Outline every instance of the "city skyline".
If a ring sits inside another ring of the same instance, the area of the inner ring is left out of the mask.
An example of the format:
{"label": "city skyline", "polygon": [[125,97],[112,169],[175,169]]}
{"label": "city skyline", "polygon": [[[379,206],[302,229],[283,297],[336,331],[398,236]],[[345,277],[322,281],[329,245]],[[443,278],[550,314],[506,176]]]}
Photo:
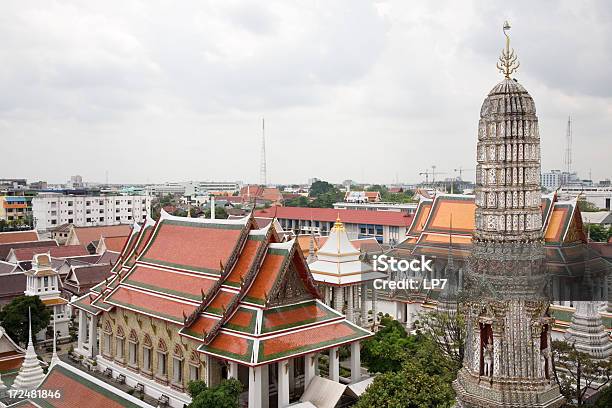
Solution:
{"label": "city skyline", "polygon": [[[205,5],[152,5],[136,2],[97,5],[43,4],[29,7],[17,2],[9,3],[0,28],[7,45],[0,53],[7,64],[0,73],[0,133],[29,143],[23,153],[4,157],[2,171],[5,176],[62,183],[72,174],[81,174],[84,180],[102,182],[121,183],[150,183],[207,179],[258,182],[262,116],[266,118],[267,179],[274,184],[303,183],[312,177],[335,182],[350,179],[369,183],[418,182],[424,178],[418,174],[436,165],[441,178],[456,176],[452,169],[474,167],[476,132],[475,117],[490,85],[500,79],[490,56],[500,53],[501,22],[511,20],[513,44],[523,65],[515,76],[538,100],[542,146],[542,170],[562,169],[567,117],[572,115],[574,168],[585,179],[591,171],[594,181],[609,177],[606,155],[611,149],[612,106],[606,68],[612,55],[608,38],[612,8],[604,2],[481,3],[405,4],[391,1],[328,3],[309,7],[279,3],[210,2]],[[22,166],[24,156],[35,164]]]}

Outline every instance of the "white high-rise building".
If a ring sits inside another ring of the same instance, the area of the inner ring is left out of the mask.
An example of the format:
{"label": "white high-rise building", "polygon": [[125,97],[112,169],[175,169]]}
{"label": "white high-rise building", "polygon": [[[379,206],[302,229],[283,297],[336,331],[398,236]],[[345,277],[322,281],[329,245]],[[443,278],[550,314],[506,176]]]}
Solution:
{"label": "white high-rise building", "polygon": [[73,224],[78,227],[87,226],[101,226],[123,224],[131,224],[135,222],[144,222],[151,209],[151,197],[143,195],[128,195],[114,196],[93,195],[81,196],[65,195],[57,193],[42,193],[32,199],[32,208],[35,228],[40,231],[45,231],[63,224]]}

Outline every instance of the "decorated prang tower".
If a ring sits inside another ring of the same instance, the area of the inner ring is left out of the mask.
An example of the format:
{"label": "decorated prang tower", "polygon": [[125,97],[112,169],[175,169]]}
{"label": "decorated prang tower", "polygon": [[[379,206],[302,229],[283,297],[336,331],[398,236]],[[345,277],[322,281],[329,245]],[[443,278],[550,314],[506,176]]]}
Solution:
{"label": "decorated prang tower", "polygon": [[491,90],[483,103],[478,126],[475,229],[472,250],[465,273],[465,300],[463,304],[466,315],[467,332],[463,365],[454,384],[460,407],[560,407],[563,401],[553,377],[550,347],[552,321],[548,314],[548,299],[545,293],[546,279],[543,246],[540,183],[540,142],[534,101],[524,87],[511,77],[519,65],[507,33],[511,26],[506,22],[504,26],[506,44],[497,66],[505,78]]}

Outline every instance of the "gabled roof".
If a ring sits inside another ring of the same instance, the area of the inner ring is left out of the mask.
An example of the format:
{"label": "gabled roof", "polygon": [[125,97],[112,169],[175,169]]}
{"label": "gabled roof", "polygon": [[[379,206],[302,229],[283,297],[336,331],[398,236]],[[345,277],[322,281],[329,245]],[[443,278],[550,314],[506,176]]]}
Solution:
{"label": "gabled roof", "polygon": [[12,262],[30,261],[35,254],[43,253],[50,253],[51,257],[56,258],[64,258],[89,255],[89,254],[85,247],[81,245],[72,245],[68,246],[62,246],[43,248],[17,248],[11,250],[7,259]]}
{"label": "gabled roof", "polygon": [[100,240],[101,237],[116,237],[121,236],[128,237],[131,232],[132,226],[127,224],[120,224],[122,225],[86,227],[72,227],[67,242],[74,244],[87,245],[93,241]]}
{"label": "gabled roof", "polygon": [[9,274],[0,275],[0,303],[7,303],[14,297],[18,296],[23,295],[26,288],[26,284],[27,280],[24,272],[14,272]]}
{"label": "gabled roof", "polygon": [[[318,301],[319,293],[295,240],[279,243],[279,238],[271,225],[258,229],[252,217],[235,220],[211,220],[169,216],[164,212],[149,234],[143,229],[136,246],[144,248],[137,254],[128,256],[127,245],[120,257],[121,265],[113,269],[110,277],[73,303],[75,307],[92,314],[101,314],[118,307],[182,326],[178,334],[201,342],[198,351],[255,366],[276,359],[280,347],[289,355],[298,355],[312,349],[327,348],[370,336],[371,333],[347,322],[344,317]],[[307,341],[290,340],[283,342],[282,338],[300,330],[314,329],[319,326],[322,331]],[[337,329],[323,329],[324,324],[340,324]]]}
{"label": "gabled roof", "polygon": [[0,326],[0,350],[2,350],[0,353],[0,374],[17,371],[21,367],[25,354],[25,350],[18,345],[12,338],[10,338],[2,326]]}
{"label": "gabled roof", "polygon": [[12,273],[20,271],[22,272],[23,270],[20,266],[19,264],[10,263],[5,261],[0,261],[0,275]]}
{"label": "gabled roof", "polygon": [[39,237],[37,231],[33,230],[29,230],[27,231],[0,232],[0,244],[33,241],[38,241]]}
{"label": "gabled roof", "polygon": [[54,247],[59,246],[55,240],[41,240],[39,241],[29,241],[16,243],[12,243],[0,244],[0,260],[6,260],[11,249],[16,248],[43,248]]}
{"label": "gabled roof", "polygon": [[[59,361],[51,367],[38,389],[41,396],[48,394],[50,397],[28,399],[19,402],[9,407],[37,407],[60,408],[87,407],[124,408],[151,407],[150,405],[131,395],[113,386],[63,362]],[[56,391],[60,391],[58,396]]]}
{"label": "gabled roof", "polygon": [[113,265],[107,264],[93,264],[91,265],[87,265],[73,266],[64,280],[64,284],[72,284],[77,285],[82,289],[88,289],[92,286],[101,282],[110,275],[110,271]]}
{"label": "gabled roof", "polygon": [[[97,247],[97,253],[103,252],[103,250],[110,251],[120,253],[128,240],[129,236],[112,236],[107,237],[101,237],[101,238]],[[102,250],[99,248],[104,248]]]}

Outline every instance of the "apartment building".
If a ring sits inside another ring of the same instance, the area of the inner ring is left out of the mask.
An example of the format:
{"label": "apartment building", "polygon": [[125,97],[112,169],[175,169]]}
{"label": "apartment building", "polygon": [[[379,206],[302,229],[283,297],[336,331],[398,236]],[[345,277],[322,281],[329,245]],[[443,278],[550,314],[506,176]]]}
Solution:
{"label": "apartment building", "polygon": [[129,224],[136,222],[144,222],[151,209],[151,197],[143,195],[95,195],[77,196],[54,193],[42,193],[32,199],[32,205],[35,228],[40,231],[45,231],[63,224],[72,224],[78,227],[106,225]]}

